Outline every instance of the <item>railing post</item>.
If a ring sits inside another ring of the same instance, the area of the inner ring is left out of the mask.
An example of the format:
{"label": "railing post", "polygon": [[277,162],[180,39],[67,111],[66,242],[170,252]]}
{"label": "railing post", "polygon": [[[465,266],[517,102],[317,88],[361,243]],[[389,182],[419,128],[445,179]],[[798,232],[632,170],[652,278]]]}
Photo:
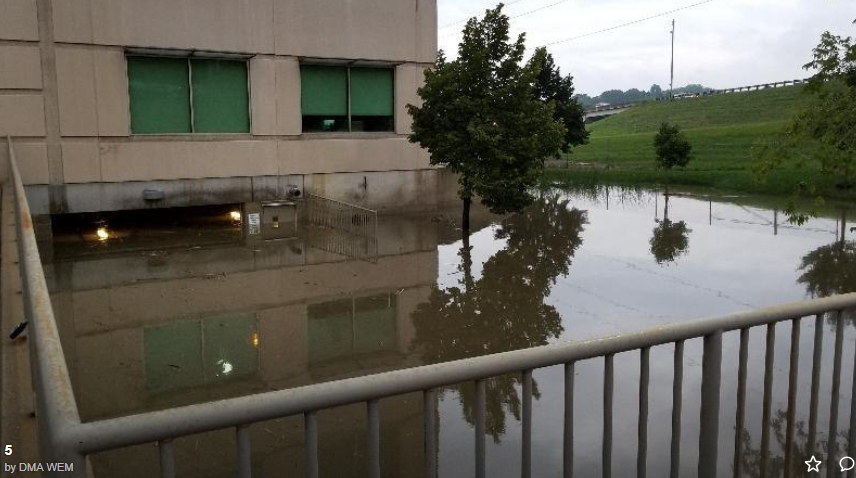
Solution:
{"label": "railing post", "polygon": [[173,440],[169,439],[170,440],[163,440],[159,442],[160,468],[161,474],[161,478],[175,478],[174,448],[173,444]]}
{"label": "railing post", "polygon": [[650,347],[641,348],[640,359],[640,378],[639,401],[638,432],[637,471],[638,478],[645,478],[647,474],[647,449],[648,427],[649,384],[650,368]]}
{"label": "railing post", "polygon": [[318,478],[319,474],[319,470],[317,446],[318,432],[317,417],[317,413],[313,411],[304,414],[305,448],[305,474],[307,478]]}
{"label": "railing post", "polygon": [[717,468],[719,429],[719,419],[720,397],[722,351],[722,331],[704,337],[704,346],[702,372],[700,426],[698,476],[702,478],[717,478]]}
{"label": "railing post", "polygon": [[794,434],[794,430],[796,417],[798,369],[799,365],[800,318],[792,319],[789,368],[788,403],[787,407],[785,457],[785,478],[793,477]]}
{"label": "railing post", "polygon": [[740,330],[740,337],[738,367],[738,380],[736,406],[735,440],[734,461],[734,478],[740,478],[743,476],[743,443],[745,423],[746,381],[747,382],[749,330],[747,327]]}
{"label": "railing post", "polygon": [[564,365],[564,386],[565,390],[564,403],[564,436],[563,459],[563,478],[573,478],[574,448],[574,379],[575,367],[573,362]]}
{"label": "railing post", "polygon": [[422,419],[424,431],[425,474],[425,478],[436,478],[437,474],[437,434],[434,419],[437,412],[437,390],[425,390],[422,395],[423,414]]}
{"label": "railing post", "polygon": [[532,405],[533,383],[532,370],[524,370],[522,377],[522,390],[523,394],[522,407],[522,466],[521,474],[522,478],[531,478],[531,473],[532,441],[531,437],[532,433]]}
{"label": "railing post", "polygon": [[674,354],[674,370],[673,387],[672,408],[671,455],[670,478],[679,478],[680,474],[680,452],[682,409],[683,369],[684,341],[682,340],[675,343]]}
{"label": "railing post", "polygon": [[[834,349],[832,383],[829,422],[827,462],[831,464],[837,463],[838,459],[838,425],[841,370],[842,354],[844,327],[843,312],[839,310],[836,314],[836,331]],[[829,466],[827,473],[828,478],[832,478],[839,473],[840,469],[834,466]]]}
{"label": "railing post", "polygon": [[614,354],[607,354],[604,358],[605,362],[604,369],[603,421],[603,433],[602,456],[603,478],[611,478],[612,451],[613,433],[613,404],[614,382]]}
{"label": "railing post", "polygon": [[765,359],[764,386],[762,409],[762,427],[760,451],[760,474],[761,478],[766,478],[769,466],[770,450],[770,421],[771,423],[773,385],[774,379],[775,339],[775,323],[767,324]]}
{"label": "railing post", "polygon": [[813,350],[812,373],[809,414],[809,421],[806,454],[815,454],[816,446],[816,438],[819,397],[820,380],[823,340],[824,314],[818,314],[815,319],[815,324]]}
{"label": "railing post", "polygon": [[486,478],[485,432],[485,406],[486,384],[484,379],[475,380],[475,395],[476,399],[475,408],[475,421],[476,419],[475,434],[476,478]]}
{"label": "railing post", "polygon": [[380,478],[380,428],[379,417],[378,400],[371,400],[367,402],[367,419],[368,435],[367,439],[368,471],[369,478]]}

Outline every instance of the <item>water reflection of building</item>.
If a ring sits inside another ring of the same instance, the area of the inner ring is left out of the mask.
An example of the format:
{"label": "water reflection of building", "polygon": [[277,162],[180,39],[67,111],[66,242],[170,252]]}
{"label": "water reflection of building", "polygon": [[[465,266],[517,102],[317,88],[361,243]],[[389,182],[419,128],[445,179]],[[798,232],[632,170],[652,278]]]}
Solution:
{"label": "water reflection of building", "polygon": [[[426,301],[437,279],[438,224],[425,217],[380,222],[377,260],[371,263],[314,248],[300,238],[254,244],[250,247],[228,240],[202,247],[116,253],[105,256],[61,257],[60,253],[46,271],[81,414],[85,420],[165,408],[413,366],[421,363],[409,350],[414,330],[410,318],[417,305]],[[421,396],[386,400],[381,408],[389,460],[402,461],[401,471],[412,476],[421,464]],[[323,413],[321,452],[337,456],[332,476],[361,476],[362,459],[350,453],[364,434],[364,414],[345,408]],[[302,461],[298,446],[302,435],[299,421],[282,420],[262,428],[273,431],[253,439],[254,447],[262,451],[272,447],[294,456],[290,466]],[[191,451],[199,476],[217,476],[231,465],[221,434],[205,434],[206,450]],[[147,454],[131,450],[108,454],[94,465],[109,477],[129,460],[144,469],[156,465],[156,460],[143,459]],[[156,476],[154,468],[136,476]]]}
{"label": "water reflection of building", "polygon": [[[425,364],[425,357],[413,349],[416,331],[414,314],[436,289],[438,274],[438,246],[460,238],[460,233],[449,220],[426,217],[382,219],[379,223],[376,258],[368,261],[320,249],[327,243],[310,234],[287,240],[244,243],[239,234],[205,232],[195,246],[186,236],[160,244],[127,236],[121,241],[101,243],[98,247],[71,247],[56,235],[54,260],[46,270],[81,413],[85,420],[190,404]],[[381,443],[383,467],[398,476],[419,476],[422,462],[422,395],[416,394],[381,401]],[[358,405],[320,413],[322,476],[364,476],[365,409]],[[302,420],[298,417],[252,426],[254,476],[275,476],[287,469],[302,474]],[[229,430],[176,441],[177,463],[186,462],[188,476],[234,476],[233,433]],[[97,476],[157,476],[157,449],[140,447],[103,454],[92,459]],[[473,219],[475,231],[491,223],[494,218],[476,209]],[[134,464],[135,473],[126,472],[128,464]]]}

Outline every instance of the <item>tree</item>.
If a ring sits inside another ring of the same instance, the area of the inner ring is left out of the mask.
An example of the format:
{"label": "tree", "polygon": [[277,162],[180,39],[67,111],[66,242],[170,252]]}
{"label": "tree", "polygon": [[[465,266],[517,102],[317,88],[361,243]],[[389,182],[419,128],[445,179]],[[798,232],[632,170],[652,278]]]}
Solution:
{"label": "tree", "polygon": [[[786,160],[792,160],[800,167],[807,159],[818,162],[822,172],[832,174],[839,188],[852,188],[856,172],[856,97],[856,42],[853,38],[833,35],[826,31],[821,37],[820,43],[813,49],[813,59],[802,66],[805,70],[818,70],[810,79],[805,89],[808,99],[797,112],[783,132],[773,139],[760,144],[753,149],[756,174],[762,182],[770,172],[778,167]],[[798,212],[796,205],[801,196],[807,193],[815,196],[814,202],[815,208],[823,202],[823,197],[817,191],[817,185],[803,181],[798,183],[793,196],[786,211],[791,222],[802,223],[808,216]],[[811,149],[811,158],[802,153],[806,149]]]}
{"label": "tree", "polygon": [[658,167],[669,170],[676,166],[681,167],[685,167],[691,159],[691,153],[692,147],[677,125],[673,125],[664,121],[654,139],[654,145],[656,150],[657,162]]}
{"label": "tree", "polygon": [[653,84],[650,89],[649,91],[649,95],[654,98],[656,99],[661,98],[663,94],[661,86],[657,84]]}
{"label": "tree", "polygon": [[[572,147],[588,143],[589,133],[585,126],[585,109],[574,96],[573,76],[569,75],[563,77],[559,68],[555,66],[552,55],[547,52],[545,47],[540,47],[535,54],[530,62],[530,68],[535,68],[540,71],[536,78],[534,92],[535,98],[543,102],[553,102],[555,108],[553,116],[554,120],[563,124],[566,130],[562,147],[563,152],[568,153]],[[541,63],[535,66],[534,62]]]}
{"label": "tree", "polygon": [[538,73],[539,58],[523,65],[525,46],[523,33],[513,42],[509,41],[509,17],[503,14],[501,4],[492,10],[488,10],[482,20],[470,19],[466,24],[456,61],[448,61],[440,50],[435,68],[425,72],[425,84],[417,91],[422,101],[422,106],[408,105],[408,111],[413,118],[412,133],[409,139],[431,153],[431,164],[444,166],[459,175],[459,195],[464,205],[462,226],[465,239],[469,234],[469,212],[472,198],[477,195],[492,212],[501,214],[520,210],[533,199],[530,193],[544,167],[545,159],[560,149],[565,133],[564,126],[553,119],[554,105],[536,100],[532,93]]}

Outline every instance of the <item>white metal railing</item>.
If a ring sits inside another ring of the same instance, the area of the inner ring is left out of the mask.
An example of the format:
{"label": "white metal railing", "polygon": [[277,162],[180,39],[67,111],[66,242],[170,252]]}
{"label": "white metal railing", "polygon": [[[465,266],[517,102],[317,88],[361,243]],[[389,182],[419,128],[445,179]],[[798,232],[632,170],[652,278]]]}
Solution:
{"label": "white metal railing", "polygon": [[[41,446],[42,461],[72,463],[73,471],[61,474],[65,477],[87,477],[86,455],[134,445],[158,442],[162,477],[175,477],[173,438],[230,428],[235,430],[239,478],[251,477],[251,448],[249,428],[252,424],[277,418],[304,415],[306,477],[318,478],[318,411],[356,403],[366,403],[367,425],[367,468],[370,478],[380,477],[380,440],[378,402],[384,398],[422,391],[424,398],[424,466],[426,478],[437,476],[435,411],[437,389],[466,382],[475,383],[475,445],[476,477],[486,477],[485,434],[485,383],[490,378],[513,373],[522,374],[522,477],[531,476],[533,370],[558,365],[564,366],[564,437],[562,445],[564,478],[573,476],[574,446],[574,365],[581,360],[600,359],[604,362],[604,401],[602,454],[604,478],[612,476],[614,355],[638,351],[641,357],[638,424],[637,476],[645,477],[647,467],[649,360],[651,347],[673,345],[674,359],[671,455],[671,477],[679,476],[681,439],[684,341],[703,337],[703,349],[698,474],[702,478],[724,476],[717,469],[719,446],[720,391],[722,380],[722,334],[734,330],[740,332],[736,427],[742,431],[746,415],[746,392],[749,328],[765,327],[767,333],[762,425],[761,476],[767,476],[769,465],[773,367],[776,323],[792,322],[788,386],[785,461],[793,459],[800,324],[803,317],[816,316],[809,437],[809,454],[815,449],[823,324],[826,313],[837,313],[828,451],[832,455],[836,449],[844,322],[840,311],[856,307],[856,293],[777,306],[701,320],[677,323],[652,329],[591,340],[562,343],[271,392],[86,423],[80,421],[32,229],[32,222],[10,140],[9,145],[12,184],[15,197],[19,255],[24,291],[25,315],[32,325],[29,329]],[[856,456],[856,393],[851,394],[849,453]],[[736,433],[734,476],[741,476],[744,434]],[[834,462],[836,457],[827,455],[827,461]]]}

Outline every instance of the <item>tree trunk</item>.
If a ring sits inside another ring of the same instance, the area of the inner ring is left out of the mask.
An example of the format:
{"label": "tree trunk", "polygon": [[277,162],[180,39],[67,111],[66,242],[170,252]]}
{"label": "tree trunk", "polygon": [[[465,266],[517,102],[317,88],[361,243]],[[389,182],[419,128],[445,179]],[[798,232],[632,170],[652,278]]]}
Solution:
{"label": "tree trunk", "polygon": [[467,197],[463,199],[462,226],[462,232],[464,239],[465,243],[469,243],[470,225],[470,214],[471,198]]}

